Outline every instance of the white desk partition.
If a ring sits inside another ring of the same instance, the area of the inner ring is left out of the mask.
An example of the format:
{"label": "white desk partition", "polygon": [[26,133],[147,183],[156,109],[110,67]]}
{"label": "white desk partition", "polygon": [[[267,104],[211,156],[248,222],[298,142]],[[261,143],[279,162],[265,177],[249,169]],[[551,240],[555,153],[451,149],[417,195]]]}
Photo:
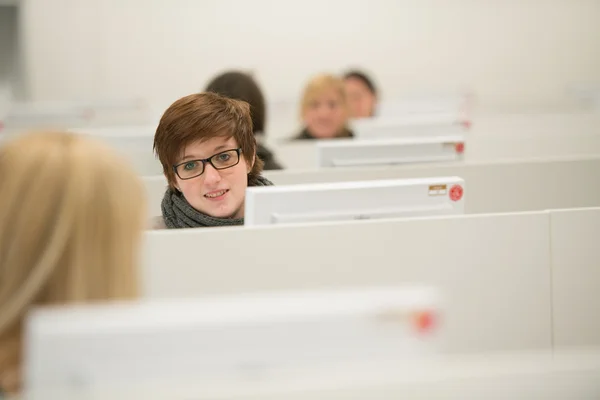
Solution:
{"label": "white desk partition", "polygon": [[390,138],[411,137],[421,137],[463,135],[468,129],[470,123],[466,118],[462,118],[456,113],[435,113],[433,114],[424,114],[408,115],[400,117],[384,117],[359,119],[351,121],[350,127],[356,137],[362,139]]}
{"label": "white desk partition", "polygon": [[70,129],[74,132],[87,135],[104,142],[116,149],[125,157],[129,160],[139,175],[146,176],[159,175],[163,173],[162,166],[154,154],[153,148],[154,134],[157,126],[147,125],[140,125],[138,126],[89,127]]}
{"label": "white desk partition", "polygon": [[146,102],[140,99],[127,99],[124,100],[90,101],[76,102],[34,102],[14,103],[10,104],[7,115],[1,119],[6,133],[17,133],[33,129],[66,129],[72,127],[116,126],[125,125],[154,123],[150,107]]}
{"label": "white desk partition", "polygon": [[[533,400],[600,399],[600,351],[597,347],[576,350],[487,353],[474,355],[453,355],[423,360],[365,363],[358,365],[341,365],[335,368],[317,367],[294,374],[283,374],[278,371],[270,371],[269,376],[249,374],[245,377],[207,382],[196,378],[162,376],[161,381],[121,388],[104,385],[91,393],[76,389],[58,394],[48,390],[35,393],[26,390],[26,398],[32,400],[131,399],[160,400],[164,399],[233,400],[349,400],[395,399],[416,400],[430,399],[441,400],[471,400],[492,399]],[[175,363],[174,368],[182,368]]]}
{"label": "white desk partition", "polygon": [[476,114],[472,117],[473,123],[471,129],[474,135],[525,135],[562,134],[566,135],[575,134],[587,134],[600,133],[600,116],[598,113],[583,111],[577,111],[573,112],[499,113]]}
{"label": "white desk partition", "polygon": [[[559,210],[551,212],[552,278],[553,285],[554,331],[554,340],[557,346],[571,346],[600,345],[600,259],[599,255],[600,237],[600,208],[588,208],[590,209]],[[597,185],[597,181],[590,180],[590,184]]]}
{"label": "white desk partition", "polygon": [[457,356],[414,362],[410,367],[403,365],[382,365],[364,366],[361,370],[317,371],[304,379],[271,385],[260,383],[235,388],[235,394],[231,395],[232,389],[221,389],[230,392],[220,398],[231,400],[276,400],[284,398],[288,400],[362,400],[385,399],[422,400],[476,400],[487,399],[536,400],[595,399],[600,398],[600,351],[596,349],[585,349],[588,351],[532,352],[519,353],[479,354],[471,357]]}
{"label": "white desk partition", "polygon": [[27,319],[25,373],[27,394],[48,394],[54,391],[79,389],[81,396],[102,388],[193,382],[210,387],[215,381],[235,383],[253,376],[276,380],[292,376],[300,376],[317,368],[335,369],[347,364],[354,365],[415,360],[436,355],[437,338],[444,325],[438,322],[443,312],[443,297],[435,288],[412,286],[387,286],[372,288],[361,287],[345,290],[282,292],[205,297],[186,300],[137,302],[51,308],[34,310]]}
{"label": "white desk partition", "polygon": [[98,127],[76,128],[70,130],[76,133],[89,135],[97,139],[101,140],[118,149],[128,151],[146,152],[153,156],[153,149],[154,135],[156,128],[155,126],[143,126],[128,126],[106,127]]}
{"label": "white desk partition", "polygon": [[[264,175],[278,185],[372,180],[381,179],[422,178],[436,176],[461,176],[469,187],[469,194],[465,206],[465,213],[470,214],[481,213],[527,211],[547,209],[600,206],[600,186],[589,182],[600,182],[600,157],[573,157],[567,158],[524,160],[510,160],[498,162],[457,162],[437,164],[408,165],[403,166],[286,171],[265,171]],[[166,179],[161,175],[143,178],[147,192],[149,205],[148,211],[150,217],[161,215],[160,204],[166,188]]]}
{"label": "white desk partition", "polygon": [[[201,398],[237,400],[349,400],[395,399],[412,400],[479,400],[483,399],[522,400],[552,400],[579,399],[592,400],[600,398],[600,350],[587,348],[586,351],[534,352],[517,353],[483,354],[471,356],[450,356],[433,360],[415,361],[409,366],[400,363],[364,365],[359,368],[345,367],[335,371],[318,369],[299,378],[283,380],[256,380],[227,386],[222,384],[211,390],[192,385],[175,390],[183,398]],[[158,392],[156,388],[139,393],[130,392],[128,398],[150,398]],[[162,393],[168,396],[175,392],[170,388],[163,388]]]}
{"label": "white desk partition", "polygon": [[[589,128],[584,130],[566,129],[561,131],[549,130],[545,132],[530,132],[518,129],[490,134],[484,134],[473,131],[466,135],[464,158],[468,161],[492,161],[508,159],[558,157],[582,155],[591,155],[600,154],[600,128]],[[290,141],[279,143],[271,141],[270,148],[281,162],[288,169],[302,169],[313,168],[317,163],[317,140],[306,140],[301,142],[294,142]]]}
{"label": "white desk partition", "polygon": [[142,296],[151,298],[254,291],[402,284],[416,282],[436,287],[444,294],[445,330],[440,340],[442,350],[448,352],[465,352],[551,348],[551,336],[549,252],[549,219],[546,211],[515,214],[355,222],[256,228],[244,227],[150,231],[146,233],[141,274]]}
{"label": "white desk partition", "polygon": [[363,167],[381,165],[396,165],[420,163],[426,163],[462,160],[465,139],[463,135],[383,139],[360,140],[352,139],[332,141],[317,141],[317,168],[336,167]]}
{"label": "white desk partition", "polygon": [[552,157],[582,155],[600,155],[600,131],[592,133],[568,132],[557,133],[546,133],[531,135],[516,133],[508,133],[500,135],[484,135],[478,136],[474,133],[467,138],[465,149],[465,159],[474,161],[481,160],[487,160],[510,159],[530,157]]}
{"label": "white desk partition", "polygon": [[600,157],[572,157],[568,158],[512,160],[493,162],[455,162],[436,164],[399,166],[395,167],[332,169],[296,171],[266,171],[264,175],[278,185],[381,179],[420,178],[435,176],[459,176],[464,179],[469,188],[469,195],[465,205],[465,212],[469,214],[480,213],[524,211],[559,208],[600,206],[600,185],[594,185],[589,182],[600,182]]}

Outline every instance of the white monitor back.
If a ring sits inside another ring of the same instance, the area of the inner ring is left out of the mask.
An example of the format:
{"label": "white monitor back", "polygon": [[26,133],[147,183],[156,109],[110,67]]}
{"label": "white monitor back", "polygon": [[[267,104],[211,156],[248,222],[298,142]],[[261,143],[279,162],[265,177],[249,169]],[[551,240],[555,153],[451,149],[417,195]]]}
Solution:
{"label": "white monitor back", "polygon": [[364,181],[360,182],[342,182],[285,186],[251,187],[247,189],[245,201],[245,225],[250,226],[292,223],[355,220],[448,215],[464,213],[464,199],[465,181],[458,177],[434,177],[432,178]]}
{"label": "white monitor back", "polygon": [[450,136],[413,138],[405,138],[370,140],[337,140],[318,142],[316,146],[317,156],[317,167],[321,168],[332,167],[366,166],[381,165],[393,165],[415,163],[456,161],[462,160],[465,147],[465,138],[461,135]]}
{"label": "white monitor back", "polygon": [[433,115],[443,113],[451,113],[455,115],[465,115],[471,113],[473,106],[473,97],[470,92],[460,91],[454,91],[443,93],[434,93],[428,92],[416,93],[392,100],[388,100],[380,101],[376,107],[376,115],[383,117],[392,117],[412,115]]}
{"label": "white monitor back", "polygon": [[15,102],[10,104],[8,113],[0,118],[6,132],[11,133],[16,133],[33,129],[65,129],[73,127],[106,126],[113,126],[154,123],[149,106],[146,102],[140,99],[114,99],[112,100],[99,100],[72,102]]}
{"label": "white monitor back", "polygon": [[163,169],[161,164],[155,155],[153,148],[156,126],[148,125],[133,125],[129,126],[89,127],[71,129],[71,131],[80,134],[87,135],[103,142],[120,152],[123,156],[129,160],[139,175],[144,176],[151,176],[162,175]]}
{"label": "white monitor back", "polygon": [[383,117],[352,120],[350,126],[355,136],[360,139],[414,137],[448,136],[465,134],[471,126],[470,121],[465,118],[462,118],[452,113],[439,113],[435,114],[421,114],[387,118]]}
{"label": "white monitor back", "polygon": [[28,321],[26,334],[25,391],[44,399],[58,398],[70,389],[81,395],[89,391],[111,388],[115,390],[156,385],[179,385],[192,383],[202,386],[221,385],[230,386],[250,380],[274,381],[325,367],[331,369],[344,365],[415,359],[435,355],[438,333],[443,327],[440,295],[434,288],[414,286],[246,294],[168,301],[34,310]]}
{"label": "white monitor back", "polygon": [[31,130],[46,129],[65,129],[70,126],[79,126],[89,124],[92,117],[90,110],[83,105],[79,104],[52,102],[54,103],[41,103],[11,103],[7,112],[2,118],[0,122],[0,132],[7,134],[14,134],[24,132]]}

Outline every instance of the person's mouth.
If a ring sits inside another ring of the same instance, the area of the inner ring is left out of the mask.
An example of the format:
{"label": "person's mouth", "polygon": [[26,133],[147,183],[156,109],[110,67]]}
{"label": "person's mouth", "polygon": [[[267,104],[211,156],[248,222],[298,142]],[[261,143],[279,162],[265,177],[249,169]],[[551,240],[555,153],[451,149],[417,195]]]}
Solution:
{"label": "person's mouth", "polygon": [[204,197],[210,200],[219,200],[223,198],[229,191],[229,189],[223,189],[221,190],[213,191],[205,194]]}

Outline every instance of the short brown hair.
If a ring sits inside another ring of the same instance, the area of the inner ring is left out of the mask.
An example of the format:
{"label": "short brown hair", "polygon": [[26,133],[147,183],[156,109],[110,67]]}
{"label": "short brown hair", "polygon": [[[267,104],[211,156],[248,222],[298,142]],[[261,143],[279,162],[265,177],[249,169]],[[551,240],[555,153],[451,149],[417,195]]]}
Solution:
{"label": "short brown hair", "polygon": [[256,140],[254,136],[249,105],[245,102],[228,98],[215,93],[199,93],[186,96],[174,102],[164,113],[157,128],[154,139],[154,150],[161,163],[170,187],[174,190],[176,181],[173,167],[183,152],[186,146],[194,142],[207,140],[216,137],[233,137],[237,142],[247,163],[254,163],[248,175],[248,186],[254,186],[263,169],[263,163],[256,155]]}
{"label": "short brown hair", "polygon": [[234,71],[230,71],[221,74],[214,78],[206,87],[206,91],[220,94],[227,97],[247,102],[250,106],[253,128],[254,133],[265,133],[266,108],[265,104],[265,100],[261,90],[255,80],[249,75],[242,72]]}

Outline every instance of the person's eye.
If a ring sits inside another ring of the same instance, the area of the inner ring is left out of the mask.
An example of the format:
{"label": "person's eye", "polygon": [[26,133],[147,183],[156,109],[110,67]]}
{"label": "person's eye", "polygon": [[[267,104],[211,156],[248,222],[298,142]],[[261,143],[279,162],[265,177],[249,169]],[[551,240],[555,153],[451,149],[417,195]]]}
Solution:
{"label": "person's eye", "polygon": [[184,164],[184,170],[191,171],[189,170],[193,170],[198,167],[198,162],[194,161],[191,161]]}
{"label": "person's eye", "polygon": [[223,153],[217,156],[218,160],[218,161],[222,162],[226,162],[230,160],[231,156],[229,153]]}

